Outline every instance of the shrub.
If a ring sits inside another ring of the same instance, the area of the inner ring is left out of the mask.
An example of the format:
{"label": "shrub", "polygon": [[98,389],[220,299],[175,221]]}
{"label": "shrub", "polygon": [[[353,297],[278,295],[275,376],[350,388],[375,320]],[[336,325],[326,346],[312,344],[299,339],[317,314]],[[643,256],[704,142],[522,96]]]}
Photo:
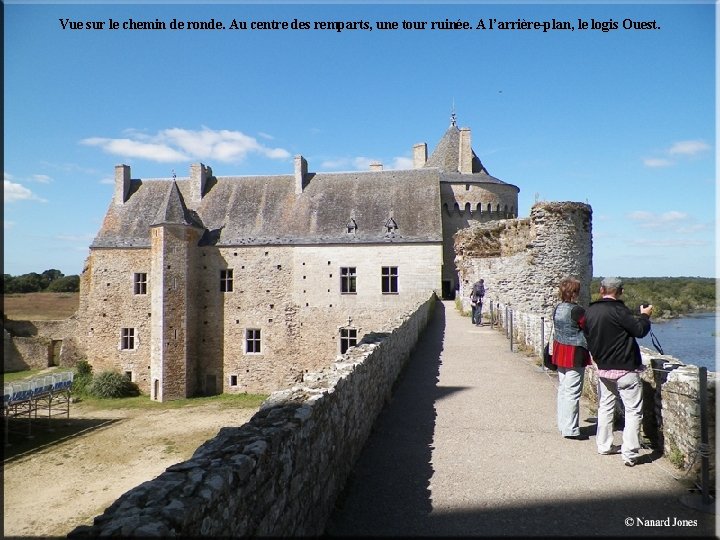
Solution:
{"label": "shrub", "polygon": [[128,379],[126,375],[112,371],[105,371],[94,377],[88,389],[88,393],[92,396],[98,398],[116,398],[136,396],[140,394],[138,386]]}
{"label": "shrub", "polygon": [[75,370],[72,387],[72,393],[80,396],[88,394],[88,388],[92,381],[93,377],[92,372],[92,367],[86,360],[82,360],[77,363]]}
{"label": "shrub", "polygon": [[93,368],[90,363],[85,360],[79,360],[76,365],[76,375],[92,375]]}

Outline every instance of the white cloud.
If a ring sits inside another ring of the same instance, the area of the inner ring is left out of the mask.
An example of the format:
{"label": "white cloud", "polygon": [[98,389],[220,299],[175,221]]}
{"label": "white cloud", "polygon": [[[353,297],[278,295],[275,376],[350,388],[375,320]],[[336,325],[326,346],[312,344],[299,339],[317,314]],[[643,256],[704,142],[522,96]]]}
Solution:
{"label": "white cloud", "polygon": [[[351,170],[366,171],[370,170],[370,163],[382,163],[382,161],[378,159],[362,156],[356,156],[358,157],[330,159],[323,161],[320,165],[321,170],[332,170],[336,171],[345,170]],[[383,164],[383,170],[409,169],[413,168],[413,159],[405,157],[393,157],[389,164]]]}
{"label": "white cloud", "polygon": [[15,222],[11,221],[4,221],[4,229],[10,229],[14,227],[15,226]]}
{"label": "white cloud", "polygon": [[80,242],[84,243],[91,242],[96,236],[91,234],[79,235],[74,235],[60,234],[53,236],[55,240],[67,242]]}
{"label": "white cloud", "polygon": [[20,184],[4,179],[4,201],[9,203],[25,200],[33,200],[41,202],[46,202],[45,200],[37,196],[30,190]]}
{"label": "white cloud", "polygon": [[692,156],[710,149],[710,146],[702,140],[691,140],[687,141],[680,141],[673,144],[667,152],[671,155],[687,155]]}
{"label": "white cloud", "polygon": [[387,168],[394,169],[413,169],[413,159],[405,157],[395,157],[392,162],[392,164]]}
{"label": "white cloud", "polygon": [[352,159],[352,163],[355,169],[362,171],[366,171],[370,169],[370,164],[378,161],[379,160],[361,156],[359,156]]}
{"label": "white cloud", "polygon": [[340,158],[338,159],[331,159],[323,161],[320,165],[320,169],[327,170],[338,170],[350,168],[349,167],[351,160],[347,158]]}
{"label": "white cloud", "polygon": [[653,168],[657,168],[666,167],[674,165],[674,162],[671,160],[663,158],[644,158],[643,162],[645,166]]}
{"label": "white cloud", "polygon": [[697,240],[679,239],[637,239],[630,242],[631,245],[650,247],[677,247],[700,246],[704,246],[709,245],[709,242]]}
{"label": "white cloud", "polygon": [[180,153],[168,146],[163,144],[156,144],[139,142],[128,139],[114,139],[93,137],[93,138],[82,139],[81,143],[90,146],[96,146],[100,147],[108,153],[130,158],[140,158],[159,162],[188,161],[189,157]]}
{"label": "white cloud", "polygon": [[160,131],[155,135],[149,135],[133,130],[125,130],[126,137],[117,139],[96,137],[82,139],[81,144],[99,147],[109,153],[130,158],[140,158],[158,162],[189,161],[197,159],[225,162],[238,162],[243,160],[250,154],[257,154],[272,159],[286,159],[291,156],[287,150],[280,148],[271,148],[260,143],[254,138],[238,131],[224,130],[214,130],[204,127],[200,130],[189,130],[178,128],[172,128]]}
{"label": "white cloud", "polygon": [[674,166],[676,162],[668,157],[674,157],[678,158],[694,156],[710,149],[710,146],[705,142],[701,140],[688,140],[686,141],[679,141],[672,144],[668,149],[663,152],[664,157],[654,157],[644,158],[643,162],[646,167],[656,168]]}
{"label": "white cloud", "polygon": [[680,227],[676,230],[677,233],[684,234],[692,233],[697,232],[706,231],[711,229],[711,225],[707,223],[701,223],[697,224],[693,224]]}
{"label": "white cloud", "polygon": [[49,183],[53,180],[49,176],[42,174],[34,174],[36,175],[32,175],[31,179],[36,182],[43,183]]}
{"label": "white cloud", "polygon": [[115,183],[115,181],[114,177],[103,177],[99,182],[100,184],[109,185],[114,185]]}
{"label": "white cloud", "polygon": [[670,226],[678,227],[678,224],[690,219],[687,213],[676,211],[669,211],[662,213],[657,213],[641,210],[628,213],[627,218],[633,221],[639,222],[639,226],[645,228],[666,228]]}

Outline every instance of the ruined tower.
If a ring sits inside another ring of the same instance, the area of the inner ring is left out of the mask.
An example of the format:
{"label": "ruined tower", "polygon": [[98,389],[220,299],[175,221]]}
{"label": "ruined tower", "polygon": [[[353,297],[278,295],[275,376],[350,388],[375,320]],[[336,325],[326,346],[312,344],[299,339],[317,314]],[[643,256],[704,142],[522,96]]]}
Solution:
{"label": "ruined tower", "polygon": [[454,112],[451,117],[451,123],[430,157],[426,160],[427,148],[425,144],[415,145],[413,151],[413,164],[415,168],[432,167],[439,169],[443,239],[442,293],[444,298],[453,298],[459,285],[458,274],[454,261],[455,256],[453,235],[458,231],[476,223],[517,217],[519,187],[504,182],[490,175],[472,148],[471,133],[470,128],[458,128]]}

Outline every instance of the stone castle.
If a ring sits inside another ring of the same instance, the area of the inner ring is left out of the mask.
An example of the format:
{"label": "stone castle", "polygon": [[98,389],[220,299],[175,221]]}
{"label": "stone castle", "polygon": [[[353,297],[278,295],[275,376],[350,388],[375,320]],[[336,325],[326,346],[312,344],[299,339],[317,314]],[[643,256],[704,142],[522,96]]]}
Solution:
{"label": "stone castle", "polygon": [[379,328],[402,309],[433,291],[449,299],[458,287],[452,235],[469,224],[516,217],[519,188],[490,176],[472,148],[470,129],[458,128],[453,114],[451,124],[429,158],[426,143],[413,146],[413,170],[386,170],[377,162],[364,172],[312,173],[305,158],[296,155],[293,175],[232,177],[214,176],[211,167],[193,163],[189,178],[135,179],[127,165],[116,166],[114,197],[90,251],[81,280],[79,332],[87,357],[96,369],[122,370],[154,399],[164,400],[224,392],[265,392],[301,379],[304,372],[318,369],[359,341],[365,332]]}

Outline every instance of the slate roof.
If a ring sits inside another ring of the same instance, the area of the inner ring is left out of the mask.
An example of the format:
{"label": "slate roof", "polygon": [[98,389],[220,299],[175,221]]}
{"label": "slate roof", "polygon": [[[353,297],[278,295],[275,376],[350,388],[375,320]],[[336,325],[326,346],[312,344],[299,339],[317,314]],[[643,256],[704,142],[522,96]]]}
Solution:
{"label": "slate roof", "polygon": [[[92,244],[91,248],[130,247],[150,247],[150,226],[163,222],[184,223],[205,228],[200,244],[221,246],[256,245],[413,242],[443,242],[440,208],[439,172],[435,169],[416,169],[338,173],[311,173],[303,193],[295,194],[295,176],[212,177],[207,182],[205,195],[199,203],[190,200],[190,179],[131,180],[129,199],[122,205],[111,203],[102,226]],[[391,215],[399,228],[389,235],[384,225]],[[354,233],[348,233],[346,225],[352,217],[358,226]]]}
{"label": "slate roof", "polygon": [[459,173],[459,162],[460,130],[453,121],[432,153],[425,164],[425,168],[435,167],[441,170],[440,180],[446,182],[483,183],[503,184],[516,188],[519,193],[519,188],[490,175],[476,154],[472,150],[472,175]]}
{"label": "slate roof", "polygon": [[[446,172],[459,172],[459,166],[460,129],[453,123],[447,130],[433,152],[427,160],[425,167],[436,167]],[[472,157],[472,173],[487,172],[487,171],[473,150]]]}
{"label": "slate roof", "polygon": [[185,204],[184,199],[178,188],[177,182],[173,180],[170,189],[153,222],[152,225],[169,224],[176,224],[191,225],[201,227],[199,220],[194,216],[190,212]]}

